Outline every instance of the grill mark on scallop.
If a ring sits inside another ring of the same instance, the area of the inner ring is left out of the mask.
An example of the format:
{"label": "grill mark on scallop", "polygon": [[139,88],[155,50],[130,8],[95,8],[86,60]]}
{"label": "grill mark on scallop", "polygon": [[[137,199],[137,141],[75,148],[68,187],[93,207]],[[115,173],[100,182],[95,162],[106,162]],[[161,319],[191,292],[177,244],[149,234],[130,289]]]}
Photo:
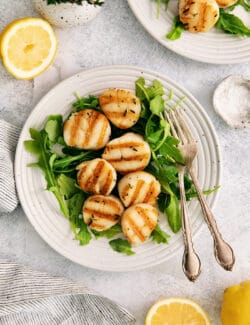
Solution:
{"label": "grill mark on scallop", "polygon": [[99,211],[95,209],[85,208],[84,211],[84,213],[89,213],[87,214],[93,215],[102,219],[105,219],[111,221],[115,221],[117,220],[117,216],[115,215],[102,212]]}
{"label": "grill mark on scallop", "polygon": [[121,197],[125,199],[129,194],[129,192],[131,189],[131,185],[129,184],[127,184],[124,188],[121,194]]}
{"label": "grill mark on scallop", "polygon": [[108,161],[112,163],[116,163],[124,161],[141,161],[145,159],[145,154],[140,154],[142,155],[136,155],[124,157],[123,156],[119,159],[113,158],[109,158]]}
{"label": "grill mark on scallop", "polygon": [[139,180],[136,185],[132,196],[130,200],[130,201],[129,205],[133,204],[136,200],[139,195],[140,192],[145,183],[144,180]]}
{"label": "grill mark on scallop", "polygon": [[134,234],[133,233],[133,237],[137,236],[141,242],[145,241],[146,237],[144,235],[141,231],[141,228],[137,226],[137,225],[134,221],[132,216],[126,216],[127,220],[126,221],[127,224],[126,225],[127,228],[131,228],[132,229]]}
{"label": "grill mark on scallop", "polygon": [[139,148],[144,146],[143,143],[134,141],[130,141],[126,142],[113,144],[107,144],[106,148],[104,149],[106,150],[121,149],[126,148],[131,149],[135,148],[139,150]]}
{"label": "grill mark on scallop", "polygon": [[147,184],[147,193],[143,200],[143,204],[144,203],[150,202],[153,199],[155,199],[154,196],[155,191],[156,193],[155,182],[153,181],[149,184]]}
{"label": "grill mark on scallop", "polygon": [[105,165],[104,161],[99,161],[96,166],[93,172],[93,173],[92,180],[93,178],[92,184],[94,188],[97,183],[98,182],[101,171],[103,170]]}
{"label": "grill mark on scallop", "polygon": [[74,146],[74,141],[77,134],[78,128],[81,122],[81,119],[83,114],[79,114],[79,115],[77,114],[74,118],[72,125],[70,125],[70,121],[69,120],[65,122],[69,124],[70,129],[69,134],[70,132],[69,146]]}
{"label": "grill mark on scallop", "polygon": [[86,190],[91,192],[94,191],[95,187],[96,184],[99,177],[99,176],[95,174],[98,172],[98,174],[103,167],[105,162],[101,161],[99,162],[98,162],[94,170],[89,177],[85,179],[83,183],[86,184],[87,189],[89,190]]}
{"label": "grill mark on scallop", "polygon": [[100,206],[108,204],[110,206],[115,209],[120,209],[120,206],[115,200],[109,199],[107,196],[104,201],[100,196],[96,195],[94,196],[96,197],[91,197],[89,198],[89,202],[93,202],[101,204],[100,205]]}
{"label": "grill mark on scallop", "polygon": [[142,218],[144,222],[144,228],[145,226],[149,228],[151,232],[155,227],[155,224],[153,223],[152,222],[150,218],[150,211],[144,209],[139,206],[135,206],[135,209]]}
{"label": "grill mark on scallop", "polygon": [[110,187],[112,182],[113,182],[112,175],[112,173],[109,169],[108,174],[106,177],[106,180],[102,188],[102,192],[101,190],[102,194],[103,194],[107,193]]}
{"label": "grill mark on scallop", "polygon": [[108,126],[108,121],[104,120],[106,121],[102,123],[102,127],[100,132],[99,135],[97,142],[98,147],[100,147],[102,143],[104,138],[105,138],[106,130]]}
{"label": "grill mark on scallop", "polygon": [[94,111],[90,114],[88,124],[85,134],[85,139],[84,137],[82,145],[84,146],[89,144],[90,137],[92,134],[92,132],[91,132],[93,129],[98,120],[98,115],[99,113],[95,111]]}

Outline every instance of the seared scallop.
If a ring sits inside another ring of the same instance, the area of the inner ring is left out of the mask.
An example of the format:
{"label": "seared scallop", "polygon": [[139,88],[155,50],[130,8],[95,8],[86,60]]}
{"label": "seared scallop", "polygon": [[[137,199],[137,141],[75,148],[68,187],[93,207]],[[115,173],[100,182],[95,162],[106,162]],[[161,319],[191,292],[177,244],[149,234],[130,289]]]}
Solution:
{"label": "seared scallop", "polygon": [[133,126],[138,120],[140,116],[141,108],[141,104],[139,99],[135,95],[128,91],[119,89],[108,89],[99,96],[99,102],[102,110],[109,120],[117,127],[123,129],[129,128]]}
{"label": "seared scallop", "polygon": [[239,0],[216,0],[216,1],[219,6],[220,7],[225,8],[231,6],[237,2]]}
{"label": "seared scallop", "polygon": [[96,150],[104,147],[109,140],[111,133],[111,128],[108,120],[106,116],[92,109],[85,109],[71,115],[68,120],[65,121],[63,130],[65,143],[69,146],[76,147],[80,149],[91,149]]}
{"label": "seared scallop", "polygon": [[145,203],[153,205],[156,203],[157,196],[158,196],[161,190],[160,184],[153,175],[147,172],[143,171],[139,171],[137,172],[133,172],[126,175],[119,181],[118,186],[119,195],[125,207],[135,204],[140,203]]}
{"label": "seared scallop", "polygon": [[143,170],[148,164],[150,160],[150,148],[147,142],[143,138],[143,137],[135,133],[129,132],[120,137],[112,140],[107,144],[103,153],[102,158],[110,162],[117,171],[123,174],[135,171]]}
{"label": "seared scallop", "polygon": [[216,23],[219,17],[219,7],[216,0],[179,0],[179,11],[180,21],[184,24],[185,28],[191,32],[206,32],[213,27]]}
{"label": "seared scallop", "polygon": [[125,210],[122,216],[121,222],[123,231],[125,235],[130,243],[135,245],[139,245],[148,239],[152,232],[155,228],[157,224],[159,216],[159,213],[157,209],[151,205],[142,203],[141,204],[137,204],[130,207]]}
{"label": "seared scallop", "polygon": [[120,221],[120,218],[124,210],[123,206],[120,200],[114,196],[93,195],[88,198],[85,202],[83,206],[83,217],[86,224],[92,229],[98,231],[103,231],[109,229]]}
{"label": "seared scallop", "polygon": [[77,166],[77,170],[79,170],[77,176],[77,180],[80,188],[85,191],[90,193],[97,194],[109,195],[112,191],[116,183],[116,179],[117,177],[116,172],[113,166],[102,158],[97,158],[90,161],[84,162]]}

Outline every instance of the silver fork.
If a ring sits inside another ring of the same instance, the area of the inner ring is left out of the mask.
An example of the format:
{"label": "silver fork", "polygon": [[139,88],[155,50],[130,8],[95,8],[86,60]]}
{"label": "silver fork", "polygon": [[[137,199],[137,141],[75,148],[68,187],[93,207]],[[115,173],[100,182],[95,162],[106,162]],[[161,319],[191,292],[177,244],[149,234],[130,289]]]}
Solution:
{"label": "silver fork", "polygon": [[193,181],[201,206],[204,216],[205,220],[212,235],[214,242],[214,254],[217,261],[225,270],[231,271],[235,262],[235,258],[234,253],[231,247],[223,238],[221,234],[218,229],[215,219],[211,210],[208,205],[201,189],[198,182],[193,166],[193,162],[196,156],[197,152],[197,146],[195,141],[185,121],[180,109],[176,109],[170,111],[166,116],[171,127],[171,131],[174,126],[175,134],[172,135],[179,137],[181,141],[181,145],[178,146],[185,160],[184,164]]}
{"label": "silver fork", "polygon": [[186,168],[187,161],[191,155],[188,153],[192,151],[192,157],[195,153],[194,151],[195,147],[189,145],[184,134],[180,125],[175,115],[175,110],[171,110],[166,113],[166,118],[170,125],[172,135],[176,138],[180,140],[178,147],[182,154],[185,159],[185,164],[178,164],[178,171],[180,191],[181,205],[182,227],[183,238],[184,244],[184,252],[182,262],[182,266],[184,273],[189,280],[194,282],[200,274],[201,270],[201,263],[199,258],[193,247],[192,236],[189,218],[184,185],[184,175]]}

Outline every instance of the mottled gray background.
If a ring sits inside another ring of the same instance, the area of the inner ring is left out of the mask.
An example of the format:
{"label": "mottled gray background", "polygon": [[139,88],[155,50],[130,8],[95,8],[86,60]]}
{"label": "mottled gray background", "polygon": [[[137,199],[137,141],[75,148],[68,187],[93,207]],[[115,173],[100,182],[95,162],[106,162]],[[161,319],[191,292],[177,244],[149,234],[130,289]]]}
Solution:
{"label": "mottled gray background", "polygon": [[[128,308],[138,318],[138,324],[142,324],[147,309],[154,301],[162,297],[180,295],[192,298],[201,303],[213,319],[215,324],[219,324],[219,312],[223,289],[231,284],[250,277],[250,215],[249,184],[250,164],[249,131],[231,129],[215,113],[212,106],[212,95],[216,86],[222,79],[231,74],[239,74],[250,75],[250,67],[248,63],[233,65],[214,65],[195,62],[184,58],[166,49],[155,41],[143,28],[134,16],[125,0],[109,0],[99,15],[86,26],[56,31],[60,41],[58,57],[63,57],[62,50],[67,49],[73,63],[85,68],[111,64],[128,64],[143,66],[163,73],[188,89],[203,104],[217,131],[223,158],[223,180],[219,198],[215,211],[221,231],[232,244],[236,252],[237,262],[233,273],[226,273],[215,263],[211,237],[205,225],[194,241],[202,261],[203,271],[198,281],[194,284],[188,283],[181,272],[181,252],[166,263],[148,270],[131,273],[110,273],[96,271],[79,266],[59,255],[42,240],[30,224],[20,206],[13,214],[0,216],[0,256],[9,258],[39,270],[65,276],[74,280],[80,281]],[[0,117],[21,126],[33,108],[33,81],[17,81],[11,77],[0,64]],[[35,14],[30,0],[0,0],[0,29],[14,19]]]}

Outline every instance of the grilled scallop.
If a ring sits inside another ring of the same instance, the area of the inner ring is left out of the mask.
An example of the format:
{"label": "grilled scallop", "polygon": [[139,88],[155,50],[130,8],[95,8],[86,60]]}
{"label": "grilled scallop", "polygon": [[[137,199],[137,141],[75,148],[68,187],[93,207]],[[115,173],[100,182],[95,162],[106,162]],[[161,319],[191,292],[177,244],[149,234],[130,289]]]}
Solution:
{"label": "grilled scallop", "polygon": [[220,7],[225,8],[231,6],[237,2],[239,0],[216,0],[216,1],[219,6]]}
{"label": "grilled scallop", "polygon": [[68,120],[64,123],[64,127],[63,131],[64,135],[64,140],[68,146],[76,147],[80,149],[91,149],[96,150],[104,147],[109,140],[111,133],[111,128],[108,120],[106,116],[92,109],[85,109],[71,115]]}
{"label": "grilled scallop", "polygon": [[145,142],[141,136],[137,134],[131,132],[127,133],[120,137],[112,140],[106,145],[102,158],[110,162],[117,171],[123,174],[135,171],[143,170],[148,164],[150,159],[150,148],[147,142]]}
{"label": "grilled scallop", "polygon": [[113,166],[109,163],[103,159],[98,158],[93,160],[84,162],[77,166],[78,171],[77,178],[78,183],[81,189],[85,191],[90,193],[97,194],[109,195],[112,191],[116,183],[116,172]]}
{"label": "grilled scallop", "polygon": [[139,245],[148,239],[155,227],[156,227],[159,216],[159,213],[157,209],[151,205],[142,203],[141,204],[137,204],[130,207],[125,210],[122,216],[122,220],[121,222],[122,226],[122,230],[130,243],[135,245]]}
{"label": "grilled scallop", "polygon": [[122,204],[120,200],[113,196],[93,195],[88,198],[85,202],[83,206],[83,217],[86,224],[92,229],[98,231],[102,231],[106,230],[110,228],[119,222],[124,209]]}
{"label": "grilled scallop", "polygon": [[141,110],[141,106],[140,101],[135,95],[130,92],[125,90],[115,89],[109,89],[102,93],[99,97],[99,102],[102,110],[109,120],[117,127],[122,129],[126,129],[131,127],[138,121],[140,114]]}
{"label": "grilled scallop", "polygon": [[135,204],[140,203],[145,203],[153,205],[156,203],[156,199],[159,194],[161,190],[160,184],[153,175],[147,172],[141,171],[133,172],[126,175],[119,181],[118,186],[119,196],[125,207]]}
{"label": "grilled scallop", "polygon": [[205,32],[212,28],[216,23],[219,17],[219,7],[216,0],[179,0],[179,9],[180,21],[184,24],[185,28],[191,32]]}

